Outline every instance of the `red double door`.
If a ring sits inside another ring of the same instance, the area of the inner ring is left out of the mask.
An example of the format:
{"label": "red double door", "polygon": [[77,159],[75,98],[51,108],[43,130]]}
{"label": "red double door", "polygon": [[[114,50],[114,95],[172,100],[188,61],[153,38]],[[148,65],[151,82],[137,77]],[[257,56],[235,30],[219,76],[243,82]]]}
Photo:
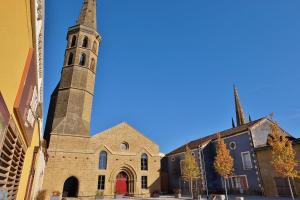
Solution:
{"label": "red double door", "polygon": [[116,194],[125,195],[129,194],[128,193],[127,187],[128,189],[127,182],[127,178],[126,174],[121,173],[117,176],[116,183]]}

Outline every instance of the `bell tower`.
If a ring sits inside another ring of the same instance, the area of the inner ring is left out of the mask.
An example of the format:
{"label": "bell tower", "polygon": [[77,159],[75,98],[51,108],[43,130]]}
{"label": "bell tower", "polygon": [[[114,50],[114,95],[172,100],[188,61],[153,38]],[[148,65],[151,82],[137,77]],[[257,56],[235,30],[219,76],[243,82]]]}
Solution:
{"label": "bell tower", "polygon": [[101,42],[101,36],[97,33],[96,18],[96,0],[84,0],[80,15],[75,26],[69,27],[67,35],[67,46],[66,46],[64,62],[61,73],[61,79],[52,95],[45,130],[45,139],[49,141],[51,134],[89,136],[90,134],[90,122],[95,81],[97,60],[98,56],[98,49]]}

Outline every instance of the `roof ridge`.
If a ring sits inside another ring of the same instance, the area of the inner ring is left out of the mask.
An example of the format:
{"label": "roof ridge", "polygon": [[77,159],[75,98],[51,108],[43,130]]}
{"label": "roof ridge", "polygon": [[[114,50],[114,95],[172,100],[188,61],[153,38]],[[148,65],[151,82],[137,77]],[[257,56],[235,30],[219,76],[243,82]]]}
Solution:
{"label": "roof ridge", "polygon": [[[206,136],[198,138],[199,139],[192,140],[174,150],[169,153],[166,154],[166,156],[169,156],[177,153],[181,153],[182,152],[184,147],[187,145],[192,149],[193,148],[195,148],[195,146],[199,146],[201,143],[206,142],[210,140],[214,140],[217,138],[217,134],[219,134],[220,132],[221,138],[226,137],[239,133],[243,132],[257,123],[264,119],[266,119],[267,118],[263,117],[261,118],[260,118],[251,122],[249,122],[240,126],[223,130],[224,131],[219,131],[212,134],[210,134]],[[192,144],[195,143],[197,144]]]}

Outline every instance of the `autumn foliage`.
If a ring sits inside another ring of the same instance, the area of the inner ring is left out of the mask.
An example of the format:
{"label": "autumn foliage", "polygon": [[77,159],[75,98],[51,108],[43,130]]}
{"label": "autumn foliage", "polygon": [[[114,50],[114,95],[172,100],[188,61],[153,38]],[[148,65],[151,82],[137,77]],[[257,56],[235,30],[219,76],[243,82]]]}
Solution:
{"label": "autumn foliage", "polygon": [[296,153],[292,145],[292,141],[290,141],[287,137],[283,135],[282,131],[279,128],[277,124],[273,124],[272,126],[271,124],[272,136],[272,140],[269,141],[272,148],[272,165],[278,174],[283,177],[290,178],[294,178],[299,177],[299,176],[296,169],[294,169],[298,166],[298,162],[296,159]]}
{"label": "autumn foliage", "polygon": [[195,159],[194,156],[192,156],[190,148],[187,145],[186,148],[184,159],[182,163],[181,170],[182,168],[182,176],[187,179],[189,179],[198,178],[200,175],[200,171]]}
{"label": "autumn foliage", "polygon": [[201,174],[200,171],[199,167],[194,156],[193,156],[191,151],[189,147],[187,145],[186,147],[186,152],[185,150],[184,160],[182,161],[181,168],[182,176],[185,180],[189,181],[190,185],[190,191],[193,197],[192,187],[193,179],[199,178]]}
{"label": "autumn foliage", "polygon": [[233,159],[230,154],[229,150],[227,148],[225,143],[223,139],[222,140],[219,133],[218,137],[216,153],[216,156],[214,162],[214,167],[217,173],[221,176],[225,178],[226,178],[232,174],[233,168]]}

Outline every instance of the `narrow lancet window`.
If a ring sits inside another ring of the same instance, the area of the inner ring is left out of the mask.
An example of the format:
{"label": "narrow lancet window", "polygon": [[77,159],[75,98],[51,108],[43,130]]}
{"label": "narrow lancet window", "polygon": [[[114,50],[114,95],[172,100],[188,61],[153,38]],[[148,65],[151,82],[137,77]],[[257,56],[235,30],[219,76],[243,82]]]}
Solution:
{"label": "narrow lancet window", "polygon": [[69,54],[68,61],[67,65],[72,65],[73,63],[73,58],[74,56],[72,52]]}
{"label": "narrow lancet window", "polygon": [[90,68],[94,73],[95,70],[95,60],[96,59],[92,58]]}
{"label": "narrow lancet window", "polygon": [[107,153],[105,151],[101,151],[100,153],[99,160],[99,169],[106,169],[107,165]]}
{"label": "narrow lancet window", "polygon": [[92,51],[95,53],[97,53],[97,42],[95,40],[93,43]]}
{"label": "narrow lancet window", "polygon": [[86,54],[82,53],[80,57],[80,61],[79,64],[83,66],[85,65],[86,61]]}
{"label": "narrow lancet window", "polygon": [[87,48],[88,46],[88,37],[85,36],[83,40],[82,47]]}
{"label": "narrow lancet window", "polygon": [[71,43],[71,47],[74,47],[76,44],[77,37],[74,35],[72,37]]}
{"label": "narrow lancet window", "polygon": [[148,158],[147,154],[143,153],[145,154],[142,154],[141,159],[141,170],[148,170]]}

